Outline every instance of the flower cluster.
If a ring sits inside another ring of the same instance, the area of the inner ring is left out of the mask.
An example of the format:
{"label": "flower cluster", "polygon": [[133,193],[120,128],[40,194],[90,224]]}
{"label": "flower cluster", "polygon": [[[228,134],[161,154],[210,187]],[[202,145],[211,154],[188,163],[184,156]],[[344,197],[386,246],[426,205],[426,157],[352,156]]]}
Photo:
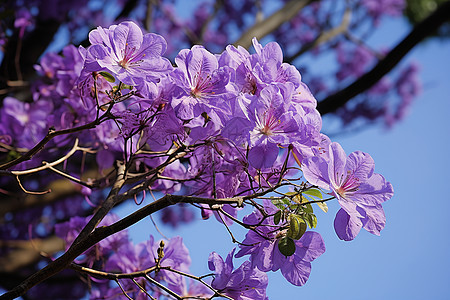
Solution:
{"label": "flower cluster", "polygon": [[267,274],[252,266],[250,262],[246,261],[238,268],[234,270],[233,263],[233,259],[235,248],[228,255],[225,262],[223,260],[217,253],[213,252],[209,255],[208,264],[210,270],[215,272],[216,275],[211,284],[215,288],[219,291],[235,299],[266,299],[265,293],[268,282]]}
{"label": "flower cluster", "polygon": [[[152,33],[144,34],[135,23],[127,21],[107,28],[99,27],[89,33],[90,46],[86,48],[65,47],[63,57],[48,53],[36,68],[42,78],[33,85],[33,103],[25,103],[13,98],[6,98],[1,109],[0,140],[17,147],[31,148],[46,135],[48,128],[58,131],[86,126],[86,130],[77,133],[77,140],[95,154],[95,160],[101,173],[111,167],[115,159],[125,160],[128,174],[145,179],[151,190],[168,194],[180,191],[193,196],[208,198],[248,197],[255,209],[239,223],[249,230],[237,253],[232,250],[224,261],[216,252],[211,253],[208,261],[209,269],[215,273],[209,290],[186,282],[182,274],[189,272],[190,258],[181,238],[173,238],[166,242],[155,243],[154,239],[135,245],[129,241],[126,231],[110,237],[84,253],[77,261],[92,266],[101,265],[106,271],[130,274],[153,268],[151,277],[146,272],[140,280],[124,280],[118,289],[99,283],[92,295],[93,300],[100,295],[114,298],[125,291],[140,299],[151,293],[153,297],[165,296],[156,286],[147,284],[148,280],[166,284],[165,288],[180,295],[197,297],[224,295],[237,299],[266,299],[267,272],[280,270],[289,283],[299,286],[306,284],[311,271],[311,263],[325,251],[325,245],[319,233],[311,230],[317,222],[311,203],[331,200],[313,201],[311,197],[321,198],[326,191],[338,201],[341,207],[336,216],[335,229],[339,239],[353,240],[361,228],[378,235],[386,223],[382,203],[393,196],[393,187],[380,174],[374,173],[374,162],[368,154],[356,151],[347,157],[343,149],[321,132],[322,120],[316,108],[317,102],[295,67],[284,62],[281,46],[274,42],[263,45],[253,38],[253,54],[242,47],[229,45],[221,54],[214,54],[198,45],[180,51],[175,59],[175,67],[163,56],[168,44],[162,36]],[[202,205],[202,217],[207,218],[213,214],[227,226],[237,220],[237,208],[230,205]],[[57,226],[55,232],[70,245],[87,222],[86,218],[77,217]],[[258,195],[264,196],[282,184],[287,176],[294,191],[257,204]],[[59,149],[73,144],[73,136],[62,135],[53,140],[48,155],[58,157]],[[163,221],[178,224],[177,213],[171,210],[164,214]],[[234,270],[233,257],[250,256],[240,267]],[[106,217],[100,225],[108,225],[117,221],[117,217]],[[292,184],[298,174],[301,170],[305,180],[299,184]],[[182,207],[183,222],[193,217]],[[88,201],[93,191],[83,188],[85,197]],[[360,53],[359,61],[367,61],[366,53]],[[32,165],[39,163],[39,157],[28,163]],[[66,168],[71,173],[71,163],[67,163]],[[21,164],[18,168],[26,168],[29,164]]]}
{"label": "flower cluster", "polygon": [[319,233],[311,231],[304,232],[302,236],[295,241],[295,252],[289,256],[279,250],[280,239],[284,239],[287,233],[282,231],[286,224],[275,224],[274,218],[277,208],[267,200],[264,204],[265,214],[272,216],[265,219],[260,211],[256,210],[251,214],[244,218],[244,222],[254,225],[260,224],[255,231],[249,231],[246,236],[240,247],[240,251],[236,255],[236,257],[241,257],[245,255],[249,255],[253,266],[264,272],[281,270],[284,277],[292,284],[298,286],[304,285],[308,279],[311,271],[311,262],[325,252],[325,245]]}
{"label": "flower cluster", "polygon": [[385,180],[383,176],[374,172],[374,162],[369,154],[359,151],[353,152],[347,157],[343,149],[339,144],[334,142],[329,147],[329,155],[328,160],[322,157],[312,157],[304,160],[302,170],[306,179],[313,184],[327,190],[331,190],[333,196],[337,198],[341,207],[336,216],[334,224],[337,235],[344,240],[353,240],[362,228],[374,234],[379,235],[385,224],[385,215],[381,204],[393,196],[393,188],[391,184]]}

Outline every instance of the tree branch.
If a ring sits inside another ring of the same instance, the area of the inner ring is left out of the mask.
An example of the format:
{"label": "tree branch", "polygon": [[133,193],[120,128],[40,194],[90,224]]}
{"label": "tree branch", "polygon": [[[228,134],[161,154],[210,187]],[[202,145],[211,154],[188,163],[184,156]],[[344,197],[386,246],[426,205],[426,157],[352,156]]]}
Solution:
{"label": "tree branch", "polygon": [[[125,229],[146,217],[166,207],[179,203],[192,203],[215,204],[236,204],[242,207],[244,197],[240,197],[217,199],[186,196],[178,195],[165,195],[165,196],[151,203],[121,220],[111,225],[97,228],[86,235],[79,234],[85,238],[77,238],[69,249],[62,256],[51,262],[45,267],[32,275],[12,290],[0,296],[0,300],[13,299],[25,294],[30,288],[38,284],[44,280],[58,273],[69,266],[75,258],[94,245],[105,238],[113,234]],[[89,225],[81,232],[89,230]],[[88,225],[97,217],[94,216]],[[120,182],[115,184],[120,184]]]}
{"label": "tree branch", "polygon": [[323,115],[334,112],[339,108],[344,106],[351,99],[361,93],[366,91],[379,81],[382,77],[393,69],[409,51],[425,38],[433,34],[443,23],[450,21],[450,0],[443,4],[424,20],[413,28],[413,30],[372,69],[345,88],[327,97],[318,103],[317,110]]}
{"label": "tree branch", "polygon": [[43,162],[43,166],[38,167],[31,169],[20,171],[6,171],[0,170],[0,174],[4,173],[5,174],[9,174],[17,176],[25,175],[34,173],[47,169],[51,167],[59,164],[65,161],[66,160],[71,156],[78,150],[81,150],[78,146],[78,138],[76,138],[74,144],[72,148],[68,153],[57,160],[53,162],[49,163],[47,162]]}
{"label": "tree branch", "polygon": [[241,36],[234,44],[235,46],[239,45],[248,49],[251,45],[251,40],[254,36],[255,38],[260,39],[274,31],[277,28],[284,23],[289,21],[291,19],[303,8],[315,0],[292,0],[287,2],[283,7],[274,13],[269,17],[261,21],[257,22],[245,32]]}
{"label": "tree branch", "polygon": [[99,209],[80,233],[71,246],[62,256],[48,264],[47,266],[32,275],[11,291],[0,296],[0,299],[13,299],[24,294],[32,287],[46,279],[58,273],[67,267],[73,260],[100,240],[92,242],[90,236],[95,228],[114,205],[116,202],[116,198],[125,181],[124,175],[125,171],[125,167],[122,163],[118,168],[116,180],[107,198]]}
{"label": "tree branch", "polygon": [[285,60],[286,62],[290,63],[295,59],[307,52],[322,44],[331,40],[337,36],[341,34],[346,32],[350,23],[351,15],[351,9],[347,8],[344,13],[341,23],[337,26],[326,31],[321,32],[316,38],[316,39],[306,44],[302,47],[294,54],[286,59]]}
{"label": "tree branch", "polygon": [[113,106],[113,103],[111,103],[106,111],[103,115],[91,122],[80,126],[61,130],[56,131],[51,129],[50,128],[47,134],[40,142],[27,152],[21,156],[15,159],[4,164],[0,165],[0,170],[4,170],[30,159],[44,148],[47,143],[57,136],[62,135],[73,133],[85,130],[94,128],[104,121],[108,120],[108,115],[111,110]]}

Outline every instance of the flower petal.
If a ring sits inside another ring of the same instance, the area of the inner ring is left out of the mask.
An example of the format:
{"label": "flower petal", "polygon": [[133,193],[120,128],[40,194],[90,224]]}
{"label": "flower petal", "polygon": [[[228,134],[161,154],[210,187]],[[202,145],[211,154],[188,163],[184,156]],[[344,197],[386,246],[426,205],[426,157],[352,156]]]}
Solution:
{"label": "flower petal", "polygon": [[346,166],[347,171],[349,171],[357,178],[362,182],[367,180],[370,176],[371,177],[374,171],[375,165],[374,161],[370,155],[366,153],[360,151],[356,151],[351,153],[348,157],[347,161]]}
{"label": "flower petal", "polygon": [[350,216],[344,209],[340,209],[336,215],[334,222],[334,226],[336,233],[341,240],[349,241],[354,239],[358,234],[362,226],[361,222],[358,218]]}
{"label": "flower petal", "polygon": [[330,180],[328,174],[328,164],[325,159],[321,157],[314,156],[302,160],[302,168],[303,174],[306,180],[312,184],[317,186],[321,188],[329,190],[330,188]]}
{"label": "flower petal", "polygon": [[251,166],[257,169],[268,168],[272,166],[276,159],[278,155],[279,150],[277,145],[269,142],[266,140],[261,143],[255,146],[249,151],[249,155],[248,160]]}

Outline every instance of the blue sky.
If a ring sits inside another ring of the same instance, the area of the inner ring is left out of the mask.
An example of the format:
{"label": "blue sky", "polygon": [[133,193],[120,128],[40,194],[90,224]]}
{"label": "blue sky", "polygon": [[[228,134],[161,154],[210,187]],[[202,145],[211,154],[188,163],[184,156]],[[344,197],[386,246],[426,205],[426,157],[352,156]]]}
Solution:
{"label": "blue sky", "polygon": [[[450,198],[447,193],[450,186],[450,78],[448,73],[450,69],[450,41],[433,40],[422,44],[411,52],[406,59],[418,61],[421,66],[420,76],[423,84],[422,94],[416,99],[406,119],[389,130],[379,127],[374,127],[353,135],[332,138],[343,146],[347,154],[358,149],[371,154],[376,164],[376,172],[383,174],[394,186],[395,196],[383,205],[388,222],[380,237],[369,234],[363,230],[353,242],[339,241],[333,230],[333,220],[338,207],[336,203],[331,204],[327,215],[316,208],[319,223],[317,229],[324,239],[327,251],[313,263],[311,277],[304,287],[291,286],[279,273],[269,273],[268,295],[270,299],[306,299],[310,300],[329,299],[448,299],[450,292],[450,217]],[[190,224],[176,230],[162,226],[161,230],[168,236],[182,235],[190,251],[193,262],[191,270],[196,275],[207,273],[207,257],[212,250],[224,256],[234,247],[225,229],[213,219]],[[374,41],[389,45],[403,36],[409,30],[405,22],[387,22],[381,28]],[[149,221],[144,220],[131,229],[137,241],[146,238],[151,233],[160,238]],[[243,237],[245,232],[236,227],[237,236]],[[324,131],[333,131],[325,125]],[[242,261],[237,259],[235,267]]]}

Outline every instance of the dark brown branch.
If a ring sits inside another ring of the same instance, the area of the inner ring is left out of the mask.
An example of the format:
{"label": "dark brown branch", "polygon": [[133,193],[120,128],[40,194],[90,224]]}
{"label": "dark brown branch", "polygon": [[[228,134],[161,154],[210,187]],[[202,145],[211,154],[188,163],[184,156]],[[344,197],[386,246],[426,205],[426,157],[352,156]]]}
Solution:
{"label": "dark brown branch", "polygon": [[443,4],[433,13],[420,23],[413,28],[413,30],[372,69],[345,88],[319,102],[317,108],[322,115],[329,113],[335,112],[338,108],[342,107],[350,100],[354,97],[366,91],[378,82],[383,76],[389,72],[405,57],[408,52],[425,38],[435,33],[440,26],[446,22],[450,21],[450,0]]}
{"label": "dark brown branch", "polygon": [[[114,273],[101,271],[86,267],[78,265],[79,264],[71,263],[70,268],[82,274],[86,274],[93,277],[101,279],[115,280],[122,279],[132,279],[136,283],[135,278],[146,277],[149,273],[156,272],[160,270],[166,270],[197,281],[204,285],[214,293],[214,295],[222,297],[229,299],[233,299],[228,296],[220,293],[209,284],[202,279],[206,275],[200,277],[174,269],[169,266],[160,266],[156,265],[146,269],[140,271],[128,273]],[[152,283],[157,284],[159,288],[160,286],[159,282],[152,281]],[[144,292],[145,290],[140,286],[138,287]]]}
{"label": "dark brown branch", "polygon": [[[58,201],[73,195],[79,195],[81,187],[77,184],[75,184],[69,180],[62,179],[53,180],[48,186],[44,188],[51,190],[51,193],[39,196],[35,195],[25,195],[22,193],[18,194],[12,193],[7,196],[3,196],[0,202],[0,218],[5,214],[9,212],[14,212],[38,206],[44,206]],[[84,172],[83,177],[88,178],[98,178],[99,176],[98,172],[94,170]],[[96,179],[91,186],[96,187],[100,186],[102,180],[105,180],[105,177],[100,179]]]}
{"label": "dark brown branch", "polygon": [[124,18],[128,17],[131,12],[136,6],[138,2],[137,0],[130,0],[126,1],[124,6],[121,12],[120,13],[116,18],[116,20],[120,20]]}
{"label": "dark brown branch", "polygon": [[120,162],[118,162],[117,174],[116,179],[105,201],[101,205],[94,215],[85,226],[74,241],[73,244],[76,244],[80,242],[92,232],[115,205],[117,202],[117,196],[125,183],[125,166]]}
{"label": "dark brown branch", "polygon": [[251,45],[251,41],[253,37],[260,39],[272,32],[284,23],[289,21],[291,19],[303,8],[315,0],[292,0],[287,2],[283,7],[274,13],[269,17],[261,21],[255,23],[254,25],[241,35],[241,36],[234,44],[235,46],[239,45],[248,49]]}
{"label": "dark brown branch", "polygon": [[192,203],[215,204],[236,204],[241,207],[243,202],[243,197],[228,198],[220,199],[203,198],[177,195],[166,195],[155,202],[153,202],[114,224],[97,228],[82,239],[77,239],[67,251],[66,253],[50,263],[45,267],[32,275],[12,290],[0,296],[0,300],[13,299],[25,294],[30,288],[38,284],[44,280],[60,272],[64,269],[70,266],[74,259],[80,255],[89,248],[105,238],[113,234],[125,229],[146,217],[166,207],[179,203]]}
{"label": "dark brown branch", "polygon": [[111,225],[97,228],[94,233],[101,236],[103,238],[111,235],[127,228],[148,216],[162,209],[175,204],[180,203],[215,204],[237,204],[240,208],[243,204],[244,197],[224,198],[215,199],[211,198],[204,198],[191,196],[177,195],[165,195],[165,196],[156,201],[153,202],[133,213],[121,220]]}

